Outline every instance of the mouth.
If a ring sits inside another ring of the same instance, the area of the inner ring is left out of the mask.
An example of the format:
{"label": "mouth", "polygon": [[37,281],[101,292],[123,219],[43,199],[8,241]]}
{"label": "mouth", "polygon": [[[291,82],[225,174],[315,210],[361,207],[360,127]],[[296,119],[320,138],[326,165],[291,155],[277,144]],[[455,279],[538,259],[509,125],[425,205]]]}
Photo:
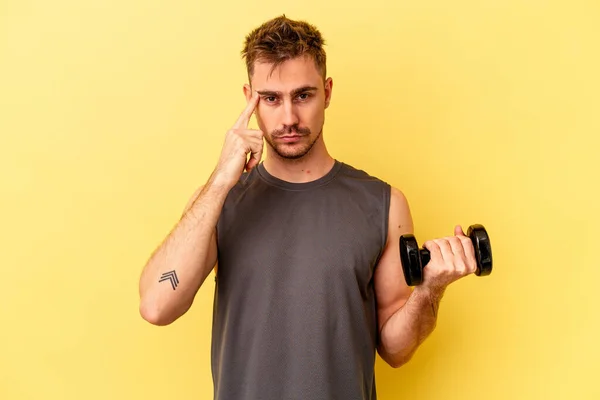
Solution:
{"label": "mouth", "polygon": [[283,136],[277,137],[277,139],[286,142],[291,142],[296,141],[303,137],[303,135],[287,135]]}

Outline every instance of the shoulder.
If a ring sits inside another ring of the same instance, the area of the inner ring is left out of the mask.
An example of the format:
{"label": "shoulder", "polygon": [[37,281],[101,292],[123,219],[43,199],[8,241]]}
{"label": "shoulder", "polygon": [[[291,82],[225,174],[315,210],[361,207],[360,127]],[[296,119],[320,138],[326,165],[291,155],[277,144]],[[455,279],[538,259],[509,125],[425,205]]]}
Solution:
{"label": "shoulder", "polygon": [[371,173],[366,170],[344,162],[342,162],[341,172],[344,177],[356,182],[360,182],[368,186],[377,185],[383,190],[391,212],[397,212],[403,214],[409,213],[409,202],[404,192],[399,188],[391,185],[386,180]]}
{"label": "shoulder", "polygon": [[390,186],[390,207],[403,208],[409,208],[409,205],[408,200],[406,196],[402,190],[396,187],[392,186]]}
{"label": "shoulder", "polygon": [[383,180],[367,171],[367,170],[361,168],[354,165],[349,164],[345,162],[341,162],[342,166],[340,172],[347,176],[366,179],[371,180],[383,182]]}
{"label": "shoulder", "polygon": [[409,202],[403,191],[395,187],[390,187],[390,196],[388,225],[388,242],[395,243],[399,240],[400,235],[409,233],[413,233],[414,229],[412,217]]}
{"label": "shoulder", "polygon": [[389,199],[391,185],[382,178],[377,176],[365,169],[343,162],[338,175],[355,189],[361,187],[379,194],[383,191],[385,199]]}
{"label": "shoulder", "polygon": [[380,189],[369,191],[374,194],[383,192],[385,205],[388,211],[389,233],[396,234],[400,231],[404,233],[413,229],[409,202],[403,190],[390,184],[385,180],[365,170],[347,163],[343,163],[341,171],[344,177],[348,178],[353,182],[359,182],[361,187],[369,187],[373,188],[374,185]]}

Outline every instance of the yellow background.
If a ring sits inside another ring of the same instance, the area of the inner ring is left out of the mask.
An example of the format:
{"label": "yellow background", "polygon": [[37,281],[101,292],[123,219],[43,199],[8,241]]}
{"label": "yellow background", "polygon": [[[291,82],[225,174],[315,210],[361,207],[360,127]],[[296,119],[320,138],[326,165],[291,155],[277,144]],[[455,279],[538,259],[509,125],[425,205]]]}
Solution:
{"label": "yellow background", "polygon": [[454,224],[484,223],[491,235],[495,270],[489,278],[468,277],[450,286],[440,308],[438,327],[409,364],[394,370],[378,358],[376,370],[379,399],[599,399],[600,322],[597,289],[600,278],[597,247],[600,123],[600,5],[595,1],[372,1],[349,4],[345,1],[266,2],[7,0],[0,2],[0,232],[2,276],[0,294],[0,399],[211,399],[210,340],[214,279],[208,278],[189,313],[168,327],[154,327],[138,315],[138,275],[151,252],[178,219],[190,195],[210,175],[219,154],[224,134],[246,104],[241,91],[246,72],[239,54],[245,34],[264,21],[281,14],[315,23],[327,39],[328,73],[334,80],[332,104],[326,115],[325,139],[333,156],[381,178],[402,190],[410,200],[418,241],[452,234]]}

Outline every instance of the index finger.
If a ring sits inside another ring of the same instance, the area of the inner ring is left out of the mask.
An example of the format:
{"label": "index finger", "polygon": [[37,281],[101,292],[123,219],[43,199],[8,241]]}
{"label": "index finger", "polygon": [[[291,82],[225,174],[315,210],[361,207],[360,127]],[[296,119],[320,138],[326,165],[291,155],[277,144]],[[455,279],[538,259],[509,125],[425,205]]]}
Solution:
{"label": "index finger", "polygon": [[246,107],[243,111],[234,125],[234,128],[247,128],[250,118],[258,102],[259,96],[257,92],[254,92]]}

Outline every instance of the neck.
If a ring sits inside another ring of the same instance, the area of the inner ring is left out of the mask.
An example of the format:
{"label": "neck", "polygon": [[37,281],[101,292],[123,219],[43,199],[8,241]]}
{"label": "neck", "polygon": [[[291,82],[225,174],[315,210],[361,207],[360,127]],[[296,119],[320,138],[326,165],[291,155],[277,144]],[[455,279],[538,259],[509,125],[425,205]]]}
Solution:
{"label": "neck", "polygon": [[282,158],[275,153],[272,149],[267,146],[267,153],[263,164],[268,173],[276,177],[287,182],[296,183],[304,183],[316,180],[327,174],[331,169],[335,162],[334,158],[330,156],[321,136],[308,153],[300,159],[288,159]]}

